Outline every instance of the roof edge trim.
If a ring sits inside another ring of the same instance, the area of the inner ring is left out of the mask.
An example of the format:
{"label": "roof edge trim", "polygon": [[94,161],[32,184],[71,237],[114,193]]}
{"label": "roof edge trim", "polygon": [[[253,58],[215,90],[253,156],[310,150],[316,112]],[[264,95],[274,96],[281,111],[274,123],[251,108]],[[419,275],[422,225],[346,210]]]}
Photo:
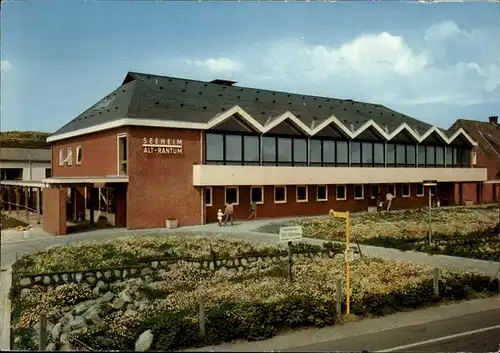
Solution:
{"label": "roof edge trim", "polygon": [[424,134],[420,135],[413,129],[405,123],[402,123],[393,133],[389,134],[373,120],[370,120],[353,132],[349,129],[333,115],[325,120],[315,128],[311,129],[292,113],[288,111],[276,118],[271,122],[263,126],[254,118],[237,104],[223,113],[216,116],[206,123],[193,123],[178,121],[168,121],[152,119],[139,119],[125,118],[106,123],[101,124],[90,127],[56,135],[52,135],[47,138],[47,142],[52,142],[78,136],[129,125],[140,126],[192,129],[199,130],[208,130],[231,118],[234,114],[238,114],[258,132],[263,134],[269,131],[273,128],[286,120],[290,120],[307,135],[312,137],[327,126],[333,123],[349,138],[353,139],[367,129],[373,127],[382,137],[388,141],[392,139],[403,130],[407,130],[417,143],[421,143],[434,132],[447,144],[451,144],[459,135],[463,135],[472,146],[477,146],[477,142],[475,141],[461,128],[449,138],[436,126],[433,126],[428,130]]}

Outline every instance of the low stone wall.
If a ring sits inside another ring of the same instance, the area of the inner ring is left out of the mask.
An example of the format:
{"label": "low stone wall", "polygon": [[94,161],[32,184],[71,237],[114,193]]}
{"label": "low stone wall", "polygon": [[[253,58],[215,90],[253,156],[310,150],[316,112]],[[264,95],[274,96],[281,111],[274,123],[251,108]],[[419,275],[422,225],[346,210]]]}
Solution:
{"label": "low stone wall", "polygon": [[[27,274],[16,274],[13,279],[14,284],[17,285],[19,290],[31,288],[35,286],[39,286],[48,289],[67,283],[87,283],[92,286],[101,281],[105,283],[112,283],[132,278],[150,279],[159,270],[166,270],[175,269],[179,264],[188,265],[199,268],[215,271],[222,269],[243,271],[253,263],[258,262],[267,262],[271,263],[281,261],[285,261],[289,258],[287,251],[282,251],[273,253],[261,253],[231,257],[218,257],[215,253],[212,257],[202,258],[190,258],[186,257],[145,259],[140,261],[137,265],[122,267],[51,273]],[[295,260],[306,258],[332,258],[342,253],[333,251],[323,250],[319,251],[296,252],[292,254],[292,259]]]}

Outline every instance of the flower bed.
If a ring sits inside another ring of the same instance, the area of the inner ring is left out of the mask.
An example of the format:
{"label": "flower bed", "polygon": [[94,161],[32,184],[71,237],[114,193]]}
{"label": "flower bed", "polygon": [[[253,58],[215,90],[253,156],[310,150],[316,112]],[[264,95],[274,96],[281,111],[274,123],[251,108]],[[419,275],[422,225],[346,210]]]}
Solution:
{"label": "flower bed", "polygon": [[[428,209],[409,210],[393,212],[369,213],[354,214],[351,218],[351,239],[360,243],[377,246],[397,248],[403,250],[413,250],[497,261],[499,257],[500,247],[496,236],[499,217],[499,211],[497,206],[482,207],[440,208],[432,210],[433,243],[430,248],[427,241],[428,223]],[[343,219],[325,218],[314,218],[302,220],[294,223],[303,226],[305,236],[327,240],[345,241],[345,224]],[[273,224],[258,230],[260,231],[277,233],[281,224]]]}
{"label": "flower bed", "polygon": [[[300,259],[293,264],[294,281],[290,283],[286,278],[286,263],[255,262],[244,271],[230,270],[212,271],[183,264],[169,270],[162,270],[151,280],[131,279],[111,284],[97,283],[96,289],[87,284],[65,284],[46,291],[34,288],[13,299],[13,319],[16,348],[33,349],[37,348],[36,323],[40,313],[47,313],[49,348],[67,350],[81,346],[93,349],[118,350],[132,349],[141,333],[151,329],[153,336],[151,350],[171,350],[221,342],[241,338],[252,340],[266,339],[286,329],[308,326],[322,326],[335,324],[335,280],[340,279],[344,282],[345,265],[341,259]],[[489,287],[489,278],[476,272],[441,271],[440,298],[433,295],[432,276],[433,268],[405,262],[392,262],[371,258],[356,261],[351,265],[352,312],[357,315],[383,315],[406,308],[415,308],[441,300],[470,298]],[[182,236],[159,238],[152,237],[122,238],[101,244],[91,243],[74,246],[57,246],[43,253],[29,255],[29,261],[23,258],[14,269],[46,270],[54,267],[53,261],[78,252],[80,257],[73,259],[80,264],[91,263],[103,268],[103,262],[117,264],[103,255],[110,249],[115,249],[112,256],[120,254],[119,250],[135,256],[154,255],[167,249],[173,253],[179,251],[195,258],[211,250],[234,255],[270,250],[275,247],[255,247],[249,243],[224,239]],[[206,314],[206,338],[199,337],[198,304],[199,297],[204,297]],[[93,252],[80,252],[84,249]]]}

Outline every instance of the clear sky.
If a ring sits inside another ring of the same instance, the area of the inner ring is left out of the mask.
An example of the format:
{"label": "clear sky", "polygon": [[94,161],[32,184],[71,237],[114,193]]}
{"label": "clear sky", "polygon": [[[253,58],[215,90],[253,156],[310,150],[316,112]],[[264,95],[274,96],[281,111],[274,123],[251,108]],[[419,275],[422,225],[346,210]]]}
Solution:
{"label": "clear sky", "polygon": [[1,74],[1,130],[32,130],[53,131],[66,123],[119,86],[128,71],[133,71],[203,80],[226,78],[238,81],[238,85],[321,95],[380,103],[424,121],[447,128],[459,117],[484,120],[490,115],[500,115],[500,3],[451,3],[423,4],[398,1],[329,3],[268,2],[264,3],[196,2],[102,1],[75,2],[67,1],[23,1],[2,3]]}

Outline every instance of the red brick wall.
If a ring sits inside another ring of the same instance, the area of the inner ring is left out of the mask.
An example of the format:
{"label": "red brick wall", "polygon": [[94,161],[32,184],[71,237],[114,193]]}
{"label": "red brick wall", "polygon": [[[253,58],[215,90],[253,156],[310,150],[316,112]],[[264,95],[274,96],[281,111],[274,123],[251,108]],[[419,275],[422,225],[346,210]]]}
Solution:
{"label": "red brick wall", "polygon": [[[336,185],[328,185],[328,201],[317,201],[316,186],[310,185],[308,188],[308,202],[296,202],[296,186],[287,186],[287,203],[274,203],[274,186],[264,186],[264,204],[257,205],[257,213],[260,218],[282,217],[307,216],[327,214],[330,209],[338,211],[366,211],[368,206],[375,206],[375,200],[371,198],[369,185],[365,185],[364,194],[364,200],[354,200],[354,185],[347,185],[346,189],[347,193],[347,200],[336,200]],[[396,184],[396,197],[392,203],[391,209],[405,209],[422,207],[428,204],[428,197],[416,197],[416,184],[410,185],[411,197],[402,197],[402,185]],[[206,207],[206,222],[217,222],[217,212],[219,208],[224,212],[225,194],[225,187],[213,187],[212,190],[213,195],[212,206]],[[234,206],[234,215],[235,219],[244,219],[249,216],[250,194],[250,186],[243,186],[239,188],[239,204]],[[386,189],[386,185],[380,185],[381,195],[385,195]]]}
{"label": "red brick wall", "polygon": [[[128,128],[123,128],[113,129],[93,134],[90,134],[54,142],[52,145],[52,173],[53,177],[78,177],[83,176],[87,177],[117,175],[117,134],[127,132]],[[72,165],[59,166],[59,152],[60,148],[64,148],[64,156],[67,156],[67,148],[72,146],[73,154],[73,158]],[[82,164],[77,166],[76,162],[76,146],[82,146]]]}
{"label": "red brick wall", "polygon": [[66,210],[66,201],[67,189],[53,189],[45,188],[43,191],[43,202],[44,216],[43,227],[44,231],[54,235],[67,235]]}
{"label": "red brick wall", "polygon": [[[201,224],[201,200],[200,188],[193,187],[192,172],[193,164],[200,164],[201,158],[200,131],[179,129],[171,129],[136,127],[130,127],[129,132],[129,180],[127,200],[127,221],[129,229],[165,227],[165,219],[177,219],[180,226]],[[161,155],[144,153],[142,142],[144,137],[151,138],[174,138],[183,140],[183,153],[179,155]]]}

